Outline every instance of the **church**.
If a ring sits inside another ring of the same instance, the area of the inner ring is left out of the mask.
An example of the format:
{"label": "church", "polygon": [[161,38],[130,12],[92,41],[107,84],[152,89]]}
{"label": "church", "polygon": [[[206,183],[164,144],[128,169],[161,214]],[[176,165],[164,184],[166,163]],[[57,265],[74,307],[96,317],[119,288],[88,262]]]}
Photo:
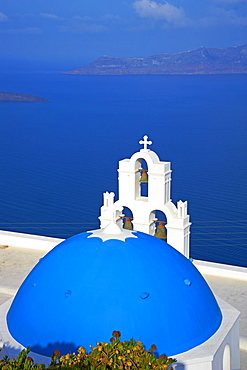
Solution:
{"label": "church", "polygon": [[20,348],[31,346],[32,356],[37,361],[46,363],[53,350],[58,349],[63,354],[74,351],[81,345],[86,347],[98,341],[108,341],[112,330],[120,330],[123,341],[132,338],[142,341],[148,349],[154,342],[157,347],[157,353],[176,358],[178,362],[172,366],[177,370],[240,370],[239,337],[239,312],[219,297],[215,296],[190,257],[190,219],[187,201],[180,201],[174,204],[171,198],[171,163],[161,161],[156,153],[149,148],[152,144],[146,134],[139,143],[142,147],[128,159],[120,160],[118,172],[118,201],[112,192],[103,193],[103,204],[100,211],[100,229],[81,233],[63,241],[54,247],[43,257],[29,274],[13,299],[0,306],[0,313],[5,319],[1,321],[0,330],[4,343],[3,353],[8,354],[8,347]]}

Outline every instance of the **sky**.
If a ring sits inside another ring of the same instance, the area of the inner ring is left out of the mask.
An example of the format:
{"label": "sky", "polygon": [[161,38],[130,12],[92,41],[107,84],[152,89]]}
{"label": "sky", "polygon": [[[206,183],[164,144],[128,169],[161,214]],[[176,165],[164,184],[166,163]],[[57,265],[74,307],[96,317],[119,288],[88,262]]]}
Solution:
{"label": "sky", "polygon": [[195,49],[202,46],[209,47],[227,47],[247,44],[247,0],[171,0],[167,1],[159,0],[0,0],[0,48],[1,52],[0,65],[6,63],[11,66],[17,64],[37,64],[62,68],[66,66],[72,68],[88,63],[103,55],[118,57],[130,57],[147,56],[156,54],[180,52]]}

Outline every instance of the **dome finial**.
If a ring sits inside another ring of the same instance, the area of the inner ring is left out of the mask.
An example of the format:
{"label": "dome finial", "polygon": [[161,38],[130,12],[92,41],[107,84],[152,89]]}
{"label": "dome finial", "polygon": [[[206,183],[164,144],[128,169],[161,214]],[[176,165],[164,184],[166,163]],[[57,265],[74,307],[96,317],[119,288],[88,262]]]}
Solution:
{"label": "dome finial", "polygon": [[148,141],[148,136],[146,135],[144,135],[143,140],[141,140],[140,139],[139,144],[143,144],[144,146],[143,150],[142,148],[141,151],[145,151],[145,152],[149,151],[149,150],[147,146],[152,144],[152,141]]}
{"label": "dome finial", "polygon": [[120,234],[122,232],[122,228],[120,228],[119,224],[118,226],[116,220],[116,216],[113,212],[111,215],[111,222],[103,229],[103,233],[106,234]]}
{"label": "dome finial", "polygon": [[117,222],[112,222],[106,226],[103,230],[103,233],[106,234],[112,235],[121,234],[122,230],[121,229],[116,223]]}
{"label": "dome finial", "polygon": [[132,230],[128,230],[124,229],[117,224],[116,220],[112,215],[111,221],[106,227],[101,229],[89,231],[87,232],[93,233],[87,237],[89,238],[94,237],[98,237],[102,239],[103,242],[112,239],[116,239],[124,241],[128,238],[136,238],[138,237],[133,234],[134,233]]}

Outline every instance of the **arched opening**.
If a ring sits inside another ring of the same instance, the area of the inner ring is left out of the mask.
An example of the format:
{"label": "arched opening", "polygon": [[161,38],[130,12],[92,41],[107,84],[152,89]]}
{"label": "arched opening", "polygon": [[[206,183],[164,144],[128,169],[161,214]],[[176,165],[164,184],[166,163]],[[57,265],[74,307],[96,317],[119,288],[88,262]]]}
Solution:
{"label": "arched opening", "polygon": [[122,218],[123,220],[123,228],[126,229],[133,230],[133,214],[131,210],[127,207],[124,207],[122,212],[123,216]]}
{"label": "arched opening", "polygon": [[162,240],[166,241],[167,239],[166,228],[167,220],[166,216],[163,211],[157,210],[155,210],[150,213],[150,220],[149,218],[150,226],[150,234],[151,234]]}
{"label": "arched opening", "polygon": [[230,346],[227,344],[225,347],[223,355],[223,370],[231,370],[230,359]]}
{"label": "arched opening", "polygon": [[147,162],[143,159],[142,158],[140,162],[139,175],[139,193],[141,197],[148,197],[148,169]]}

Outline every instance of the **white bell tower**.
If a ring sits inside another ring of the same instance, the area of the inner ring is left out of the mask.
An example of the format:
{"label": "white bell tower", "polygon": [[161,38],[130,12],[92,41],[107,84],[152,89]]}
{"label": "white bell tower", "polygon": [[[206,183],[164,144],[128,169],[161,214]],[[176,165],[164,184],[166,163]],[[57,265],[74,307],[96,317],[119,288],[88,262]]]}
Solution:
{"label": "white bell tower", "polygon": [[[130,159],[125,159],[120,161],[118,170],[119,176],[118,180],[119,194],[119,200],[114,203],[114,193],[104,193],[104,204],[101,208],[101,216],[99,217],[101,224],[101,228],[105,227],[114,219],[118,224],[122,222],[122,213],[123,207],[128,207],[132,212],[134,230],[141,231],[149,234],[154,235],[155,231],[156,211],[160,211],[165,214],[167,221],[166,227],[167,231],[167,243],[176,249],[187,257],[189,257],[189,253],[190,245],[189,241],[190,229],[189,215],[187,213],[187,202],[179,201],[176,207],[171,200],[171,163],[161,161],[156,153],[147,148],[153,143],[148,140],[148,136],[145,135],[139,143],[143,145],[143,149],[133,154]],[[147,190],[147,196],[142,195],[140,181],[142,160],[146,160],[147,168],[146,172],[148,177]]]}

